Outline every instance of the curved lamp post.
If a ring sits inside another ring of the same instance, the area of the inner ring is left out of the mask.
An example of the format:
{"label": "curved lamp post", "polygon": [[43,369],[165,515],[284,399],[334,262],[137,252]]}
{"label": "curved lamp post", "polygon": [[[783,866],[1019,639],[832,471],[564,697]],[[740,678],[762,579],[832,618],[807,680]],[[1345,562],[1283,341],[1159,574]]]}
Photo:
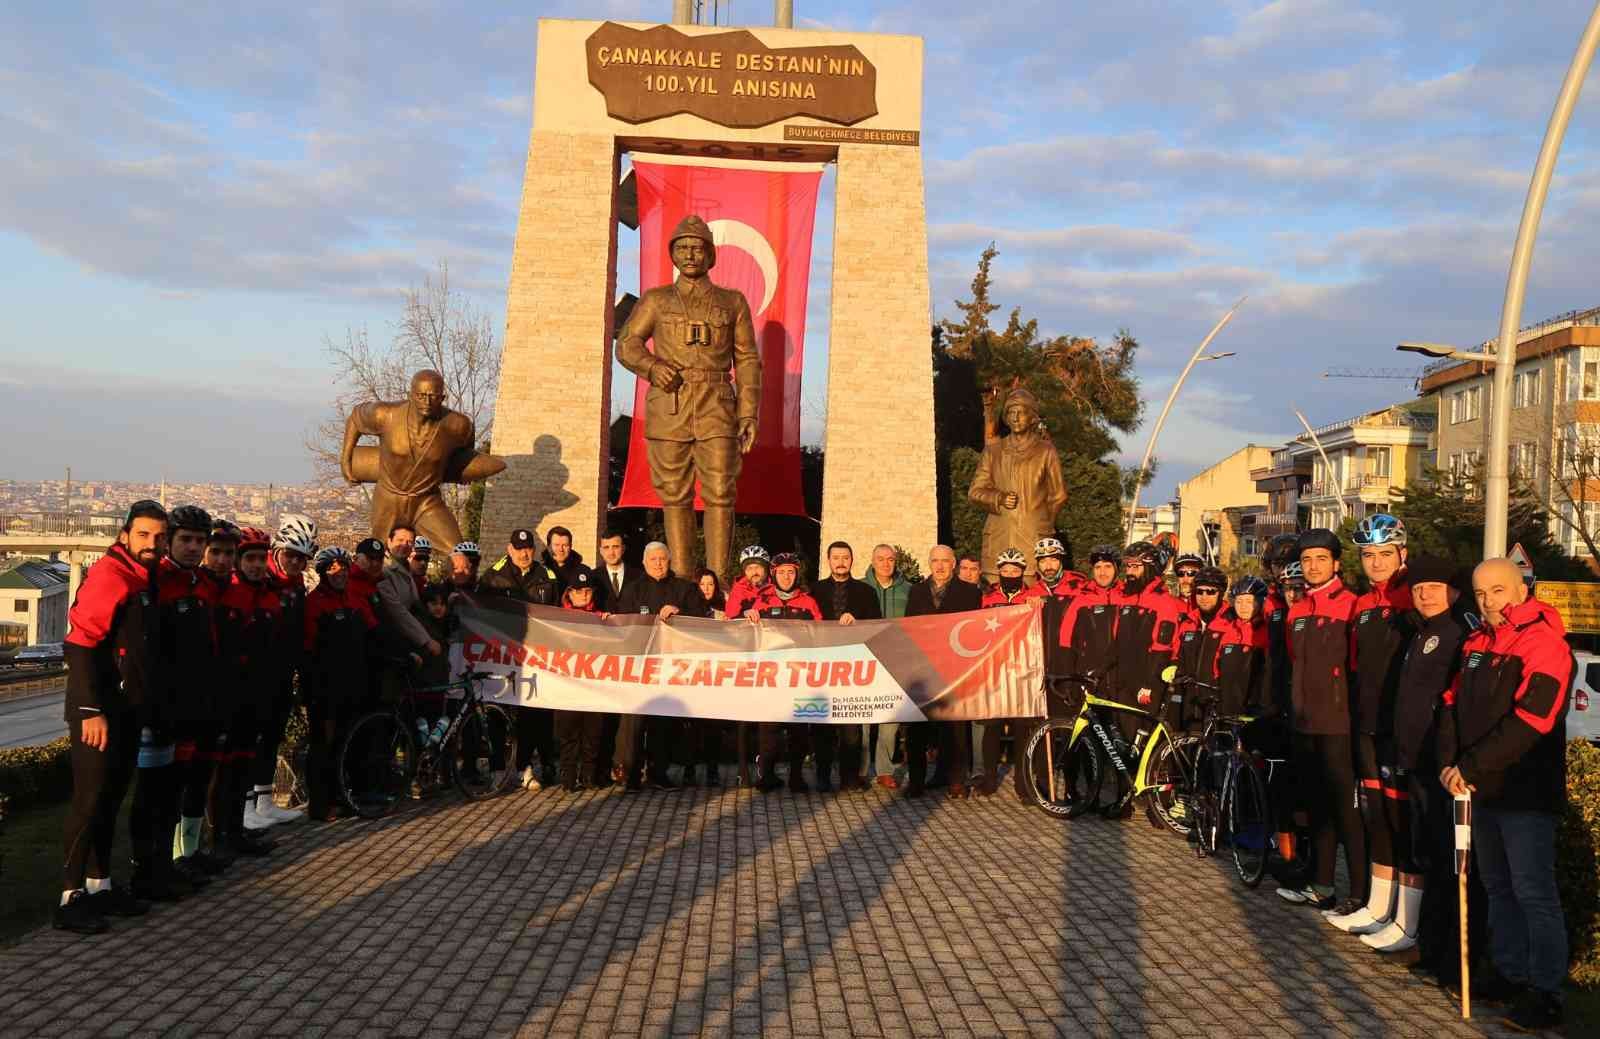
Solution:
{"label": "curved lamp post", "polygon": [[1600,39],[1600,3],[1596,4],[1582,35],[1557,98],[1531,178],[1509,268],[1495,353],[1462,351],[1441,343],[1401,343],[1397,349],[1438,357],[1494,363],[1491,403],[1491,421],[1485,487],[1484,558],[1504,557],[1506,551],[1509,495],[1509,441],[1513,384],[1517,341],[1533,248],[1554,168],[1571,116]]}
{"label": "curved lamp post", "polygon": [[1205,351],[1217,335],[1229,322],[1245,300],[1244,296],[1222,317],[1201,342],[1176,380],[1153,428],[1139,469],[1127,520],[1127,540],[1131,543],[1134,523],[1141,490],[1147,476],[1149,466],[1161,429],[1186,378],[1195,365],[1201,361],[1218,360],[1235,355],[1232,351],[1206,355]]}

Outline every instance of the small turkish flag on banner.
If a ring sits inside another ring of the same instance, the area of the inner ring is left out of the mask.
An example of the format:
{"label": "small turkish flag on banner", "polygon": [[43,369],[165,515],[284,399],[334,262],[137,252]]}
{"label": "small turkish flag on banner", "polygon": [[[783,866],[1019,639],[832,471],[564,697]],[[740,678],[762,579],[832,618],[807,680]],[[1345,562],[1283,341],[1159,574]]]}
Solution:
{"label": "small turkish flag on banner", "polygon": [[[1025,604],[958,613],[908,617],[869,641],[868,646],[931,720],[957,720],[988,717],[1042,717],[1045,707],[1041,677],[1044,673],[1041,610]],[[930,696],[926,689],[942,689],[942,693]]]}
{"label": "small turkish flag on banner", "polygon": [[[759,429],[755,445],[743,461],[737,495],[737,510],[753,514],[806,515],[801,487],[800,416],[802,363],[812,239],[820,171],[791,172],[634,162],[640,215],[640,295],[675,278],[667,237],[685,215],[698,214],[708,223],[716,244],[716,261],[710,277],[717,285],[742,291],[749,303],[764,370]],[[627,465],[618,507],[660,507],[660,501],[650,481],[644,416],[647,381],[639,379],[636,388]],[[702,507],[697,488],[696,508]]]}

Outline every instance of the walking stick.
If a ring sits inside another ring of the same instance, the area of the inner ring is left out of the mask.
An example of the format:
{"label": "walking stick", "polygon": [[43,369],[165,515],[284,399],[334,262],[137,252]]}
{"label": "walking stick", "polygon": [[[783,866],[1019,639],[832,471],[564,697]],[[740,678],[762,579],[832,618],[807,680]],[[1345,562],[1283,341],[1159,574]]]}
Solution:
{"label": "walking stick", "polygon": [[1470,793],[1454,796],[1455,868],[1458,878],[1460,967],[1462,1008],[1461,1015],[1464,1020],[1470,1020],[1470,968],[1468,902],[1468,874],[1471,844],[1472,802]]}

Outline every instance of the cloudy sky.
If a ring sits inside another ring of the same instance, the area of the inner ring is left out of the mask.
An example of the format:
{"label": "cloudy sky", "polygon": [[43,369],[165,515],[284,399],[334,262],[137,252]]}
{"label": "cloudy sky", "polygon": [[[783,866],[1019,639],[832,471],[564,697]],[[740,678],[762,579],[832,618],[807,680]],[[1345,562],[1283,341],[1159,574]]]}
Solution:
{"label": "cloudy sky", "polygon": [[[1106,336],[1125,326],[1142,342],[1139,373],[1153,415],[1194,343],[1237,296],[1250,299],[1218,345],[1239,356],[1197,368],[1163,437],[1157,494],[1248,440],[1273,444],[1293,430],[1292,405],[1328,422],[1410,394],[1407,382],[1319,379],[1329,365],[1410,366],[1391,346],[1404,337],[1475,343],[1494,333],[1515,221],[1550,106],[1589,8],[1583,0],[1488,3],[1327,0],[995,4],[797,0],[799,24],[927,37],[925,148],[934,315],[950,316],[984,244],[998,242],[998,299],[1039,317],[1046,332]],[[500,326],[528,132],[538,16],[664,19],[670,0],[465,5],[431,0],[270,6],[25,0],[0,7],[0,203],[0,428],[10,449],[0,478],[54,477],[67,463],[85,477],[301,480],[310,474],[301,438],[333,394],[321,343],[357,325],[386,338],[402,291],[441,261]],[[1597,303],[1600,95],[1591,83],[1567,139],[1536,257],[1525,320]],[[825,178],[808,347],[807,423],[815,436],[823,407],[831,183]],[[770,4],[740,0],[734,13],[751,22],[769,20]]]}

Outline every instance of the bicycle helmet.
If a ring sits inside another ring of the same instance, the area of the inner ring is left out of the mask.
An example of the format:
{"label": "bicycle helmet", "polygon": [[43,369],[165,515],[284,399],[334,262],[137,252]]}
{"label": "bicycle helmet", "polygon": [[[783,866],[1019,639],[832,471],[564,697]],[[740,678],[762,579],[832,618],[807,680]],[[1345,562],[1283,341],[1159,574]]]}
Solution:
{"label": "bicycle helmet", "polygon": [[1128,546],[1124,557],[1128,559],[1139,559],[1157,575],[1165,573],[1171,557],[1170,551],[1161,546],[1145,541],[1141,541]]}
{"label": "bicycle helmet", "polygon": [[216,518],[213,523],[207,543],[224,542],[238,542],[240,538],[240,528],[235,524],[225,519]]}
{"label": "bicycle helmet", "polygon": [[420,553],[431,555],[433,546],[430,539],[424,536],[418,535],[413,542],[413,555]]}
{"label": "bicycle helmet", "polygon": [[1120,565],[1122,560],[1122,551],[1116,546],[1109,544],[1100,544],[1091,548],[1088,557],[1091,566],[1101,562],[1109,562],[1115,565]]}
{"label": "bicycle helmet", "polygon": [[1205,567],[1205,562],[1200,556],[1193,553],[1182,553],[1174,561],[1174,572],[1180,572],[1186,567],[1190,567],[1196,574]]}
{"label": "bicycle helmet", "polygon": [[739,556],[739,564],[742,570],[744,565],[750,562],[758,562],[766,566],[771,567],[773,561],[767,550],[759,545],[751,545],[742,549]]}
{"label": "bicycle helmet", "polygon": [[1309,549],[1327,549],[1336,560],[1342,555],[1343,546],[1341,540],[1337,534],[1326,528],[1314,528],[1299,535],[1297,546],[1297,557]]}
{"label": "bicycle helmet", "polygon": [[1246,575],[1237,579],[1229,593],[1229,598],[1245,595],[1253,596],[1260,600],[1264,599],[1268,592],[1267,583],[1261,578],[1254,575]]}
{"label": "bicycle helmet", "polygon": [[771,558],[770,565],[774,569],[780,566],[789,565],[795,566],[798,570],[801,566],[801,560],[798,554],[788,552],[784,552],[776,555]]}
{"label": "bicycle helmet", "polygon": [[997,555],[996,568],[1008,565],[1014,565],[1026,569],[1026,559],[1022,552],[1016,549],[1006,549]]}
{"label": "bicycle helmet", "polygon": [[1305,578],[1301,564],[1296,560],[1285,564],[1280,573],[1279,579],[1281,583],[1305,583]]}
{"label": "bicycle helmet", "polygon": [[169,525],[172,530],[184,530],[197,531],[209,536],[213,528],[212,518],[206,510],[196,505],[183,505],[175,508],[169,512]]}
{"label": "bicycle helmet", "polygon": [[1298,558],[1298,547],[1299,535],[1286,533],[1273,536],[1268,542],[1266,550],[1263,554],[1263,563],[1269,566],[1280,566],[1290,561]]}
{"label": "bicycle helmet", "polygon": [[238,551],[240,555],[250,551],[256,550],[267,551],[271,545],[271,540],[265,531],[255,527],[247,526],[238,529]]}
{"label": "bicycle helmet", "polygon": [[1065,560],[1066,552],[1063,543],[1055,537],[1048,536],[1038,539],[1034,547],[1035,560],[1054,556]]}
{"label": "bicycle helmet", "polygon": [[452,552],[462,554],[474,558],[479,558],[481,554],[479,547],[475,541],[463,541],[455,545]]}
{"label": "bicycle helmet", "polygon": [[290,514],[282,517],[277,534],[272,540],[272,547],[289,551],[310,558],[317,553],[317,529],[315,523],[308,517],[298,514]]}
{"label": "bicycle helmet", "polygon": [[1363,519],[1359,522],[1353,535],[1353,542],[1359,546],[1376,546],[1391,545],[1403,548],[1407,543],[1407,534],[1403,522],[1396,517],[1386,513],[1378,513]]}
{"label": "bicycle helmet", "polygon": [[336,563],[348,569],[352,564],[351,557],[345,549],[337,546],[330,546],[319,550],[313,558],[313,567],[319,575],[325,574],[328,568]]}
{"label": "bicycle helmet", "polygon": [[1204,567],[1198,571],[1195,577],[1193,587],[1197,590],[1202,587],[1214,588],[1219,594],[1227,590],[1228,581],[1224,572],[1217,567]]}

